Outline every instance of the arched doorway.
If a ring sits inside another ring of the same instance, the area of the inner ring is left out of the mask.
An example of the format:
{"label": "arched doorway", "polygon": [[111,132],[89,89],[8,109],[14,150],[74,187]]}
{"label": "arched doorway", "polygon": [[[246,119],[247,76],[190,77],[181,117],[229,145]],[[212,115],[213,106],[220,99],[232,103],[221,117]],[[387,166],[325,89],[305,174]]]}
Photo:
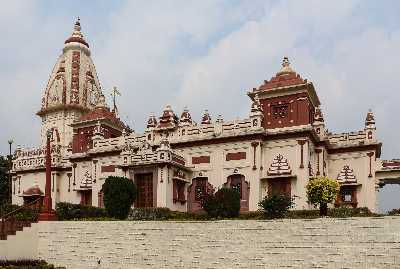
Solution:
{"label": "arched doorway", "polygon": [[224,185],[224,187],[229,188],[236,189],[240,194],[240,205],[241,205],[240,209],[241,213],[249,210],[249,187],[250,189],[249,183],[245,180],[245,176],[240,174],[235,174],[233,175],[228,176],[227,181]]}
{"label": "arched doorway", "polygon": [[208,193],[213,191],[213,186],[208,182],[208,178],[206,177],[197,177],[192,180],[192,184],[188,187],[188,211],[191,212],[197,212],[201,210],[202,210],[201,203],[201,201],[204,195]]}

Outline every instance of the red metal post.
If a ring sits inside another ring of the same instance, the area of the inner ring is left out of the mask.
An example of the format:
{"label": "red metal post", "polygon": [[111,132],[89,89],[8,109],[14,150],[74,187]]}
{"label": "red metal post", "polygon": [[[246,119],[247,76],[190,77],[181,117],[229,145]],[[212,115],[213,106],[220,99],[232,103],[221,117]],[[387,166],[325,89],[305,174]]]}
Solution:
{"label": "red metal post", "polygon": [[39,216],[39,221],[45,221],[56,220],[56,216],[54,211],[52,208],[51,187],[51,144],[50,146],[51,131],[48,131],[47,135],[46,152],[46,179],[45,192],[44,203],[41,214]]}

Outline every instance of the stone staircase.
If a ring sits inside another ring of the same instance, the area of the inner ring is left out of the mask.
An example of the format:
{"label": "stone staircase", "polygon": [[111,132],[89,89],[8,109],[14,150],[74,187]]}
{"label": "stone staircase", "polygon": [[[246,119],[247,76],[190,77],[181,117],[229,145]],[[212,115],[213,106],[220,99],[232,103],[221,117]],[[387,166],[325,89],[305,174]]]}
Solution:
{"label": "stone staircase", "polygon": [[237,268],[400,268],[400,217],[382,217],[381,218],[317,219],[313,220],[231,221],[203,222],[131,222],[125,221],[103,222],[49,222],[34,224],[38,229],[38,257],[56,265],[62,265],[72,269],[89,268]]}
{"label": "stone staircase", "polygon": [[37,256],[37,248],[38,236],[37,227],[31,227],[30,225],[23,228],[24,229],[17,230],[14,234],[10,234],[7,236],[7,240],[0,240],[0,260],[12,260],[31,259]]}
{"label": "stone staircase", "polygon": [[30,227],[32,222],[36,222],[37,221],[19,220],[15,217],[20,213],[27,209],[32,210],[32,209],[40,211],[41,207],[42,206],[38,205],[39,198],[12,211],[0,217],[0,240],[7,240],[8,235],[16,235],[17,230],[18,231],[22,231],[25,227]]}
{"label": "stone staircase", "polygon": [[21,221],[13,219],[11,220],[4,221],[4,223],[0,218],[0,240],[7,240],[8,236],[12,235],[16,235],[17,230],[18,231],[22,231],[24,228],[25,227],[31,227],[31,221]]}

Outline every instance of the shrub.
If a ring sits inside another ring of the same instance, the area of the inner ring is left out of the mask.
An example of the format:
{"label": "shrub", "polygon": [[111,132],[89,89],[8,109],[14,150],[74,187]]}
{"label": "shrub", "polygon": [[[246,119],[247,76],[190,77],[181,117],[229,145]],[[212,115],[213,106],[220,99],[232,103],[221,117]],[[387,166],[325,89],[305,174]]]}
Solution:
{"label": "shrub", "polygon": [[210,193],[204,196],[202,200],[202,208],[206,211],[209,216],[214,217],[225,217],[230,218],[238,216],[240,211],[240,195],[238,191],[233,189],[227,188],[223,188],[218,190],[214,195],[214,193]]}
{"label": "shrub", "polygon": [[388,215],[400,215],[400,209],[392,209],[392,210],[388,212]]}
{"label": "shrub", "polygon": [[320,211],[320,216],[327,216],[327,205],[333,201],[337,197],[340,187],[339,183],[335,180],[330,179],[325,177],[318,177],[310,179],[306,187],[307,196],[309,202],[314,205],[319,205]]}
{"label": "shrub", "polygon": [[311,219],[318,218],[319,216],[319,210],[290,210],[285,214],[285,218],[294,219]]}
{"label": "shrub", "polygon": [[20,209],[15,215],[12,215],[17,219],[15,220],[36,222],[40,213],[40,210],[38,209],[23,208],[23,207],[16,205],[6,204],[1,206],[0,207],[0,216],[2,216],[15,210]]}
{"label": "shrub", "polygon": [[166,220],[170,218],[171,212],[169,208],[135,208],[130,211],[128,218],[128,220]]}
{"label": "shrub", "polygon": [[109,176],[103,185],[104,199],[104,205],[109,216],[114,218],[123,219],[127,218],[128,214],[133,202],[135,201],[137,192],[136,187],[133,181],[125,177],[121,177]]}
{"label": "shrub", "polygon": [[265,196],[259,203],[259,205],[262,209],[267,218],[282,218],[289,209],[293,207],[294,203],[293,201],[294,199],[287,195],[271,195],[269,196]]}
{"label": "shrub", "polygon": [[215,193],[208,193],[203,196],[201,202],[201,206],[206,212],[208,216],[215,218],[219,216],[221,209],[221,205],[220,201],[218,201],[216,196]]}
{"label": "shrub", "polygon": [[102,218],[107,217],[107,213],[105,209],[91,206],[87,206],[78,204],[74,204],[70,203],[61,202],[56,204],[56,212],[59,220],[77,220],[97,218]]}
{"label": "shrub", "polygon": [[0,260],[0,269],[51,269],[59,268],[61,269],[66,267],[54,267],[54,265],[50,264],[49,265],[46,261],[40,260]]}

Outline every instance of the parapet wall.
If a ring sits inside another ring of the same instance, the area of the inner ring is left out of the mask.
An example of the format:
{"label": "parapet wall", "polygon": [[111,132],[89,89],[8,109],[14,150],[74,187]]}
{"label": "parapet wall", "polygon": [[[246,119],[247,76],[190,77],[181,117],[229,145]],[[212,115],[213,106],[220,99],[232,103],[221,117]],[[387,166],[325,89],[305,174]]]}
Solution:
{"label": "parapet wall", "polygon": [[313,220],[235,221],[200,222],[131,222],[125,221],[103,222],[43,222],[35,224],[38,232],[38,257],[46,260],[51,263],[73,269],[86,268],[283,268],[400,268],[400,217],[383,217],[381,218],[317,219]]}

